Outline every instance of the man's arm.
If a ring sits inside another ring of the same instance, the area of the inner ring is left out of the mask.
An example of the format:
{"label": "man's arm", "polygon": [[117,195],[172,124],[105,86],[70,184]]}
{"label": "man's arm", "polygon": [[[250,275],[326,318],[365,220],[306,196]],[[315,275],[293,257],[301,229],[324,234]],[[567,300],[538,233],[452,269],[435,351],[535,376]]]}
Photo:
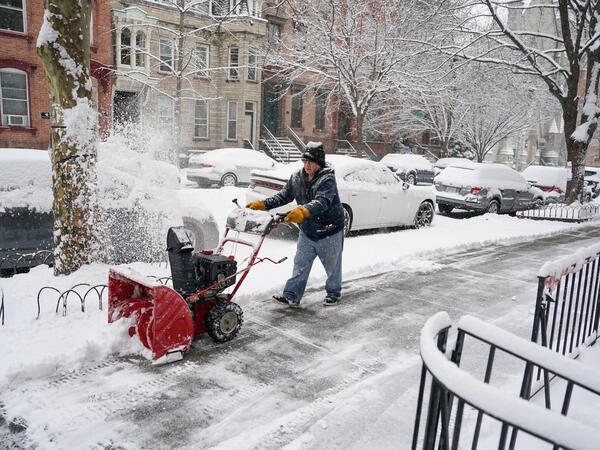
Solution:
{"label": "man's arm", "polygon": [[295,198],[293,193],[292,180],[294,176],[293,174],[288,180],[286,184],[283,189],[273,196],[265,199],[265,206],[267,210],[273,209],[291,202]]}

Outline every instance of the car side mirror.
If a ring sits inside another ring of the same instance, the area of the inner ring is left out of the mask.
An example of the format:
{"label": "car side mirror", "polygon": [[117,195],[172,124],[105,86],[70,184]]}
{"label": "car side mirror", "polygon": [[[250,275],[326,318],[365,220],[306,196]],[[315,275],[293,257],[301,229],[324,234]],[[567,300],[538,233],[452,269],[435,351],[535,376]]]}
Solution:
{"label": "car side mirror", "polygon": [[402,185],[403,190],[408,190],[410,186],[411,185],[406,182],[403,182]]}

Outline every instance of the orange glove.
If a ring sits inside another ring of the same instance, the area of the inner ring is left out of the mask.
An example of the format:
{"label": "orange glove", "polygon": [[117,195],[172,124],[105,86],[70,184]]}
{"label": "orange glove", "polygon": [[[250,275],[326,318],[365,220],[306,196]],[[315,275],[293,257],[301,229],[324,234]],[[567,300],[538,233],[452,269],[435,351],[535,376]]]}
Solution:
{"label": "orange glove", "polygon": [[264,201],[258,201],[254,202],[251,202],[246,205],[246,209],[247,208],[254,210],[259,210],[263,211],[266,209]]}
{"label": "orange glove", "polygon": [[289,211],[284,220],[287,223],[299,223],[301,222],[310,215],[309,210],[303,206],[299,206]]}

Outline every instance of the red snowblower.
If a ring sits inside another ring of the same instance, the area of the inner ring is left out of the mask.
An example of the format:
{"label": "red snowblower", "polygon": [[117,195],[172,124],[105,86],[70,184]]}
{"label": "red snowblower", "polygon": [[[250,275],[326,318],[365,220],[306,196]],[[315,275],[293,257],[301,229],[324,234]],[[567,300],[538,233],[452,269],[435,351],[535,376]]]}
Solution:
{"label": "red snowblower", "polygon": [[[173,289],[129,270],[110,269],[108,288],[108,322],[111,323],[121,318],[129,318],[132,322],[129,332],[130,336],[137,334],[143,345],[152,351],[154,365],[180,360],[190,347],[194,336],[206,332],[217,342],[226,342],[237,335],[243,322],[243,314],[240,306],[231,301],[253,266],[266,260],[276,264],[282,263],[287,257],[277,261],[267,258],[258,258],[258,254],[266,236],[283,220],[284,214],[272,215],[266,212],[237,207],[227,217],[224,237],[216,251],[206,250],[196,253],[185,227],[171,227],[167,234],[167,248],[171,270]],[[252,248],[252,253],[245,268],[238,270],[233,254],[226,257],[223,253],[226,243],[246,245]],[[258,236],[253,242],[240,239],[240,233]],[[231,287],[231,292],[227,294],[224,290]]]}

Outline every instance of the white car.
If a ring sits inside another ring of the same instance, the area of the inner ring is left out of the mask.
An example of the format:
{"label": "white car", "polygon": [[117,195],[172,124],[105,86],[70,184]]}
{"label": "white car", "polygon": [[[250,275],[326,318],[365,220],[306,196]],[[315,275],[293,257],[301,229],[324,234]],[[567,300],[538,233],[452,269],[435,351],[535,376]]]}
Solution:
{"label": "white car", "polygon": [[[326,160],[334,169],[339,193],[346,217],[345,234],[351,231],[396,226],[409,226],[420,227],[430,225],[434,217],[435,191],[432,186],[411,186],[399,180],[383,163],[340,155],[327,155]],[[282,189],[292,173],[302,168],[302,162],[295,162],[273,171],[253,171],[251,183],[246,195],[247,202],[262,200],[275,194]],[[275,212],[283,212],[295,207],[295,202],[273,210]]]}
{"label": "white car", "polygon": [[420,184],[418,183],[432,184],[434,176],[434,169],[433,164],[421,155],[411,154],[389,153],[382,158],[380,162],[382,163],[395,173],[400,179],[410,184]]}
{"label": "white car", "polygon": [[222,186],[235,186],[239,184],[250,184],[250,172],[255,169],[260,169],[264,170],[273,169],[281,164],[261,152],[250,149],[236,148],[223,148],[209,151],[208,152],[190,157],[189,163],[189,167],[186,172],[186,176],[189,181],[195,182],[202,187],[208,187],[214,184]]}

